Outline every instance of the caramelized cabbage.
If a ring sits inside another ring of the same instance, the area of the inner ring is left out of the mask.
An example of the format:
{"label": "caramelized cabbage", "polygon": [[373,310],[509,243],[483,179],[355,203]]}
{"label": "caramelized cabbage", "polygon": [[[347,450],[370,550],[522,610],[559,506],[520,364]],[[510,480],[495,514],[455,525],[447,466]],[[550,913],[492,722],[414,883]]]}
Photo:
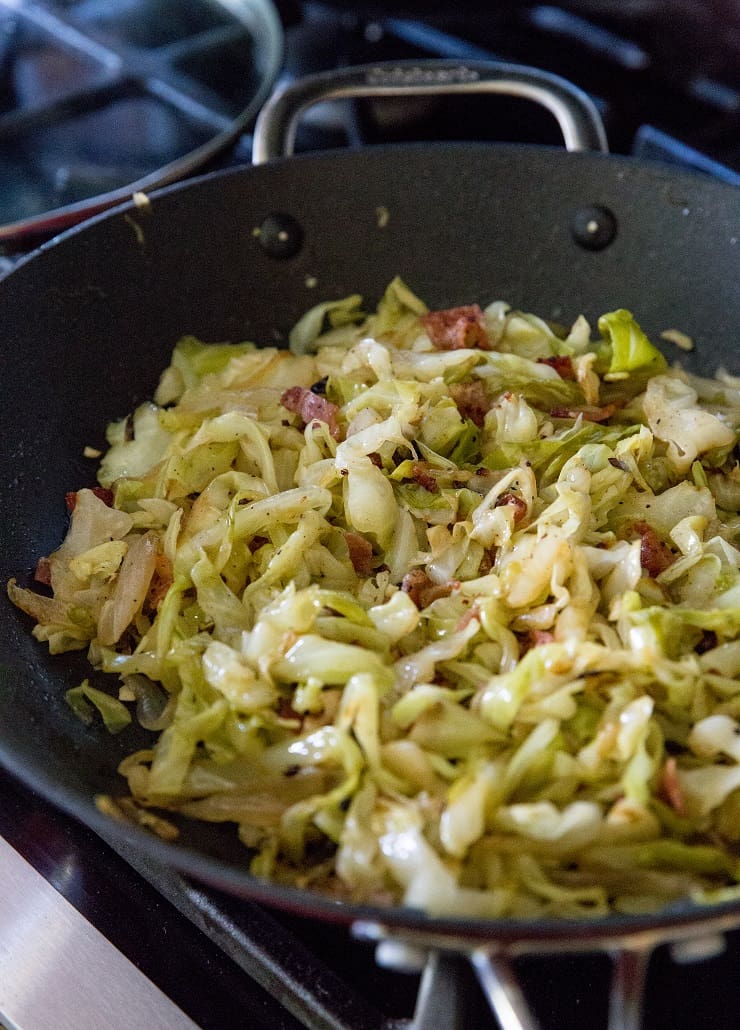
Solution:
{"label": "caramelized cabbage", "polygon": [[740,586],[737,509],[739,397],[734,379],[698,379],[671,369],[627,310],[603,314],[597,340],[582,316],[563,333],[503,303],[433,313],[398,279],[369,316],[357,295],[318,304],[290,334],[291,351],[181,340],[153,401],[110,428],[99,480],[113,491],[113,507],[90,490],[79,490],[67,538],[47,562],[52,598],[9,583],[10,599],[34,620],[34,634],[56,652],[86,647],[93,667],[121,680],[118,695],[83,682],[66,699],[86,723],[98,712],[112,731],[124,733],[132,709],[152,735],[151,749],[133,754],[120,767],[129,792],[115,810],[172,836],[174,818],[233,823],[253,874],[362,902],[402,902],[438,914],[492,917],[591,916],[659,908],[679,899],[728,898],[740,878]]}

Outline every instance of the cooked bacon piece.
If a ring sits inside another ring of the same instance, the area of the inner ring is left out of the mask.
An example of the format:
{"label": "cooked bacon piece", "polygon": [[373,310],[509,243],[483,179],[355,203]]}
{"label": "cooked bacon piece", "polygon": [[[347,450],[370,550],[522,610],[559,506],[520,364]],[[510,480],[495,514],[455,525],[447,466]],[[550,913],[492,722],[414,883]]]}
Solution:
{"label": "cooked bacon piece", "polygon": [[576,377],[575,369],[572,360],[570,356],[552,356],[550,357],[537,359],[538,363],[543,363],[553,368],[562,379],[575,381]]}
{"label": "cooked bacon piece", "polygon": [[38,561],[34,576],[35,581],[47,586],[51,586],[51,570],[50,559],[47,557],[41,557]]}
{"label": "cooked bacon piece", "polygon": [[173,582],[173,571],[170,559],[165,554],[157,553],[155,561],[155,568],[147,595],[144,607],[152,612],[158,610],[168,591]]}
{"label": "cooked bacon piece", "polygon": [[[112,508],[114,501],[114,495],[113,491],[107,488],[95,486],[90,488],[94,494],[108,506]],[[75,509],[77,501],[77,491],[70,491],[65,494],[65,501],[67,508],[70,513]]]}
{"label": "cooked bacon piece", "polygon": [[668,546],[661,540],[654,528],[644,522],[634,523],[634,529],[641,538],[640,556],[641,566],[651,577],[655,578],[675,561],[675,556]]}
{"label": "cooked bacon piece", "polygon": [[292,707],[292,699],[284,696],[281,696],[278,702],[277,711],[278,716],[283,719],[296,720],[302,722],[303,716]]}
{"label": "cooked bacon piece", "polygon": [[497,548],[494,546],[485,550],[481,559],[479,566],[478,575],[482,577],[489,574],[493,568],[495,563]]}
{"label": "cooked bacon piece", "polygon": [[661,772],[660,783],[660,793],[678,815],[685,815],[685,801],[677,773],[676,759],[670,756],[665,762]]}
{"label": "cooked bacon piece", "polygon": [[339,709],[343,691],[339,689],[324,689],[321,696],[323,704],[322,711],[308,713],[303,716],[300,731],[302,735],[313,733],[322,727],[333,723]]}
{"label": "cooked bacon piece", "polygon": [[422,608],[421,596],[422,590],[427,589],[432,582],[428,576],[420,569],[413,569],[405,575],[402,581],[401,589],[406,592],[418,608]]}
{"label": "cooked bacon piece", "polygon": [[505,492],[496,499],[495,507],[509,505],[513,507],[514,511],[514,523],[516,524],[522,521],[527,516],[527,506],[525,501],[520,497],[510,492]]}
{"label": "cooked bacon piece", "polygon": [[491,350],[485,328],[483,312],[479,305],[475,304],[430,312],[421,316],[421,320],[433,344],[437,349],[448,350],[477,347],[484,350]]}
{"label": "cooked bacon piece", "polygon": [[458,581],[452,580],[442,584],[436,584],[422,569],[413,569],[404,576],[401,586],[402,590],[407,593],[418,608],[423,609],[439,598],[449,596],[455,588],[459,586]]}
{"label": "cooked bacon piece", "polygon": [[717,646],[718,642],[717,634],[711,630],[703,630],[701,639],[699,640],[694,649],[697,654],[703,654],[713,649]]}
{"label": "cooked bacon piece", "polygon": [[[281,696],[277,704],[277,714],[279,718],[298,723],[293,729],[294,733],[301,734],[314,732],[323,726],[333,722],[339,708],[342,694],[341,690],[335,689],[329,689],[322,692],[323,709],[316,713],[301,713],[295,710],[292,705],[292,697]],[[301,766],[297,765],[290,765],[284,771],[284,775],[290,778],[299,774]]]}
{"label": "cooked bacon piece", "polygon": [[345,531],[344,536],[348,546],[350,559],[356,573],[361,576],[369,576],[373,570],[372,560],[373,556],[372,546],[368,540],[360,534],[350,531]]}
{"label": "cooked bacon piece", "polygon": [[481,380],[476,380],[472,382],[452,384],[450,388],[450,393],[462,417],[470,419],[477,427],[483,427],[486,413],[490,410],[491,404],[486,393],[485,386]]}
{"label": "cooked bacon piece", "polygon": [[562,407],[557,407],[550,410],[550,415],[555,418],[562,418],[575,419],[581,416],[585,421],[600,422],[608,420],[618,409],[618,405],[611,403],[603,406],[585,405],[570,408]]}
{"label": "cooked bacon piece", "polygon": [[334,439],[340,439],[340,428],[337,421],[338,406],[319,395],[304,387],[296,386],[285,390],[280,397],[281,404],[289,410],[300,415],[305,426],[316,420],[327,424],[331,435]]}
{"label": "cooked bacon piece", "polygon": [[461,617],[458,622],[456,627],[456,631],[459,632],[463,630],[475,619],[480,621],[481,615],[477,604],[474,603]]}
{"label": "cooked bacon piece", "polygon": [[553,642],[555,638],[553,633],[549,631],[535,629],[530,631],[530,636],[533,642],[533,646],[537,646]]}
{"label": "cooked bacon piece", "polygon": [[551,631],[535,629],[530,629],[523,633],[516,634],[519,641],[520,649],[520,659],[534,647],[554,642],[555,637]]}
{"label": "cooked bacon piece", "polygon": [[437,492],[439,488],[435,477],[429,470],[430,467],[428,463],[420,461],[412,464],[411,477],[421,486],[429,492]]}

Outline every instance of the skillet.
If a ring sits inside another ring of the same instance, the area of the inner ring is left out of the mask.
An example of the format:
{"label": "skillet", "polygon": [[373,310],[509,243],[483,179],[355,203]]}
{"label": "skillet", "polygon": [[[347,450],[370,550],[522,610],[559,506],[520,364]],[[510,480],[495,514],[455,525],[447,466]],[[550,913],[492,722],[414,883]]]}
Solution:
{"label": "skillet", "polygon": [[[278,158],[277,148],[287,149],[299,110],[322,97],[409,91],[508,90],[546,103],[561,123],[570,149],[604,147],[598,116],[584,95],[551,75],[504,65],[436,62],[355,70],[340,79],[318,76],[274,98],[260,117],[254,155],[266,164],[214,174],[152,194],[147,205],[131,202],[63,234],[24,260],[0,285],[2,375],[0,413],[0,507],[4,521],[0,576],[29,584],[38,558],[58,546],[66,529],[64,493],[94,483],[94,463],[82,456],[86,445],[103,448],[105,425],[151,395],[177,338],[187,332],[209,341],[250,339],[267,344],[281,343],[298,317],[316,301],[361,292],[371,305],[396,274],[433,307],[501,298],[518,307],[568,323],[582,312],[593,322],[601,311],[629,307],[653,339],[664,329],[681,328],[697,345],[684,364],[711,373],[721,364],[737,372],[736,345],[740,314],[738,283],[738,191],[704,178],[604,154],[502,144],[419,144]],[[92,804],[96,792],[115,792],[117,762],[148,740],[145,731],[132,728],[117,738],[81,724],[63,701],[63,693],[90,672],[80,655],[51,656],[31,638],[29,620],[4,601],[0,605],[0,761],[11,773],[112,841],[134,849],[143,862],[163,862],[230,893],[318,917],[362,925],[367,933],[392,932],[442,948],[502,949],[623,947],[647,949],[657,941],[740,924],[740,904],[725,904],[709,911],[686,903],[652,916],[616,917],[582,923],[431,919],[408,908],[364,908],[257,881],[246,872],[243,849],[219,826],[188,825],[176,846],[104,819]]]}

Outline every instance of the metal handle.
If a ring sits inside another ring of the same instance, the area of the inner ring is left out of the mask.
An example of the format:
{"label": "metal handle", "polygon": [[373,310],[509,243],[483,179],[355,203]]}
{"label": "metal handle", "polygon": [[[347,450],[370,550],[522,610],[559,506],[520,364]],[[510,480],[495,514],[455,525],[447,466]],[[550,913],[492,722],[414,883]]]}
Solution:
{"label": "metal handle", "polygon": [[530,67],[497,62],[428,60],[391,62],[338,69],[303,78],[275,92],[262,109],[256,123],[253,142],[253,163],[258,164],[292,153],[297,123],[305,110],[318,102],[346,98],[498,93],[531,100],[545,107],[554,115],[562,132],[566,148],[571,151],[593,150],[607,152],[608,148],[603,124],[594,103],[582,90],[558,76]]}
{"label": "metal handle", "polygon": [[507,956],[501,953],[478,949],[469,956],[477,975],[480,985],[492,1011],[495,1015],[502,1030],[538,1030],[539,1025],[526,999],[516,974]]}
{"label": "metal handle", "polygon": [[652,952],[650,944],[644,946],[617,950],[612,953],[612,977],[609,995],[608,1030],[640,1030],[642,1023],[642,1006],[648,968]]}
{"label": "metal handle", "polygon": [[465,969],[460,963],[464,961],[458,956],[438,951],[432,951],[429,955],[422,974],[413,1020],[408,1030],[464,1030],[468,1024],[464,977]]}

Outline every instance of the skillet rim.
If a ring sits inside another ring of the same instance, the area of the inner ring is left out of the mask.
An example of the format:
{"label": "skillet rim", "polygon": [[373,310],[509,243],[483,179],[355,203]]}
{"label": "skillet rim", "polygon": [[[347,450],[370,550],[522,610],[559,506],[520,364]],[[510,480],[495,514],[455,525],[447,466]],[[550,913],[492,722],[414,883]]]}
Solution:
{"label": "skillet rim", "polygon": [[[730,196],[734,191],[740,198],[740,176],[738,182],[719,179],[706,170],[680,167],[654,158],[640,158],[629,155],[597,151],[568,151],[558,145],[514,142],[484,142],[474,141],[419,141],[372,144],[361,149],[335,148],[280,156],[256,165],[239,165],[197,173],[184,180],[167,183],[143,192],[152,201],[195,190],[210,182],[263,174],[272,168],[316,162],[357,161],[370,153],[390,158],[394,155],[402,156],[405,151],[495,151],[512,154],[532,152],[551,155],[555,160],[576,163],[600,162],[637,173],[652,174],[656,179],[689,185]],[[0,285],[30,262],[75,236],[101,223],[139,211],[139,204],[131,197],[95,213],[85,220],[66,227],[17,257],[12,267],[0,275]]]}

